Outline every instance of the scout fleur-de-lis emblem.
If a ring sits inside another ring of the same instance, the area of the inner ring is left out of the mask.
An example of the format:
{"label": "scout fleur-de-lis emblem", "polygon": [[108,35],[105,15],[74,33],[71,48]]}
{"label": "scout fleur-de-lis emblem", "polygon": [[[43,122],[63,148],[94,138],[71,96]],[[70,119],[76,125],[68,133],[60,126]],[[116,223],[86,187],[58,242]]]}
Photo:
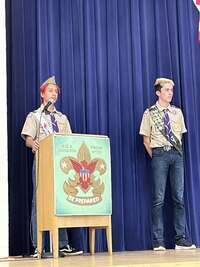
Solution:
{"label": "scout fleur-de-lis emblem", "polygon": [[89,188],[91,181],[91,176],[95,169],[96,168],[97,160],[87,163],[85,160],[79,163],[77,160],[70,159],[71,162],[74,169],[77,173],[78,174],[80,179],[79,178],[81,188],[85,191],[87,191]]}
{"label": "scout fleur-de-lis emblem", "polygon": [[[60,166],[62,170],[67,176],[71,173],[70,177],[68,177],[63,186],[64,192],[68,195],[67,200],[75,204],[80,205],[90,205],[98,203],[102,200],[102,195],[104,191],[104,184],[101,180],[101,176],[106,172],[107,168],[106,164],[104,160],[100,158],[91,159],[90,151],[89,150],[85,143],[83,143],[78,151],[77,158],[71,157],[64,157],[60,162]],[[79,195],[80,189],[85,195]],[[90,195],[88,196],[87,194],[90,190]]]}

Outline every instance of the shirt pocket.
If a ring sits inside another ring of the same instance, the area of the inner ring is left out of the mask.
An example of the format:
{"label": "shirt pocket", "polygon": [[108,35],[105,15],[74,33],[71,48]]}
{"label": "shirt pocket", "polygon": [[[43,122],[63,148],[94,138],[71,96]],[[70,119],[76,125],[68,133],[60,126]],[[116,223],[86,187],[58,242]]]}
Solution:
{"label": "shirt pocket", "polygon": [[171,119],[171,121],[172,131],[175,132],[180,133],[182,130],[182,125],[181,120],[177,118],[178,119]]}
{"label": "shirt pocket", "polygon": [[60,122],[58,122],[59,132],[65,134],[66,132],[66,123]]}

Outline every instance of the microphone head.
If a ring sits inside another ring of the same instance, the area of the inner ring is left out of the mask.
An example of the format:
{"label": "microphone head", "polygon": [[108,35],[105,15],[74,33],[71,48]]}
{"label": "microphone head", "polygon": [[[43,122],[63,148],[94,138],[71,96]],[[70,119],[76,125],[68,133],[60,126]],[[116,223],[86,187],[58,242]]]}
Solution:
{"label": "microphone head", "polygon": [[50,106],[55,103],[55,100],[53,99],[49,99],[47,103],[44,107],[43,111],[47,111],[49,107]]}

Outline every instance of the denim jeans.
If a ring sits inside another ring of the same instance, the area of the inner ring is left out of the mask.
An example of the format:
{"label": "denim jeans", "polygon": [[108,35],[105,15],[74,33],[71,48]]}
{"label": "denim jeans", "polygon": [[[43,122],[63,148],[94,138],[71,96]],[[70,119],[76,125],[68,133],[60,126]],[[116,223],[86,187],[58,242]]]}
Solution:
{"label": "denim jeans", "polygon": [[152,161],[151,161],[153,180],[153,196],[152,219],[152,226],[153,242],[153,246],[164,245],[164,237],[163,214],[163,208],[165,195],[166,183],[169,174],[174,213],[174,228],[176,233],[175,240],[185,236],[185,219],[184,196],[183,197],[184,189],[184,176],[183,157],[174,149],[168,150],[170,151],[165,151],[161,148],[157,148],[152,150]]}
{"label": "denim jeans", "polygon": [[[32,174],[33,190],[32,208],[31,213],[31,235],[32,243],[35,248],[37,247],[37,225],[36,200],[36,192],[37,188],[36,179],[36,167],[35,158],[34,158],[32,170]],[[60,229],[59,230],[59,248],[61,248],[67,245],[68,243],[68,238],[67,229],[63,228],[62,228]],[[45,248],[45,237],[43,233],[43,248]]]}

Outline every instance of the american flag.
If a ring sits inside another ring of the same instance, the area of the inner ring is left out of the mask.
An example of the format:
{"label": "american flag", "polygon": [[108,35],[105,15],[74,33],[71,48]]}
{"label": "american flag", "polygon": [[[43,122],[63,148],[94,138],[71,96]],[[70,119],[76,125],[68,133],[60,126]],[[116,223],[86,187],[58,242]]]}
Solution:
{"label": "american flag", "polygon": [[[193,1],[199,12],[200,12],[200,0],[193,0]],[[199,22],[198,35],[198,40],[200,44],[200,14],[199,17]]]}

